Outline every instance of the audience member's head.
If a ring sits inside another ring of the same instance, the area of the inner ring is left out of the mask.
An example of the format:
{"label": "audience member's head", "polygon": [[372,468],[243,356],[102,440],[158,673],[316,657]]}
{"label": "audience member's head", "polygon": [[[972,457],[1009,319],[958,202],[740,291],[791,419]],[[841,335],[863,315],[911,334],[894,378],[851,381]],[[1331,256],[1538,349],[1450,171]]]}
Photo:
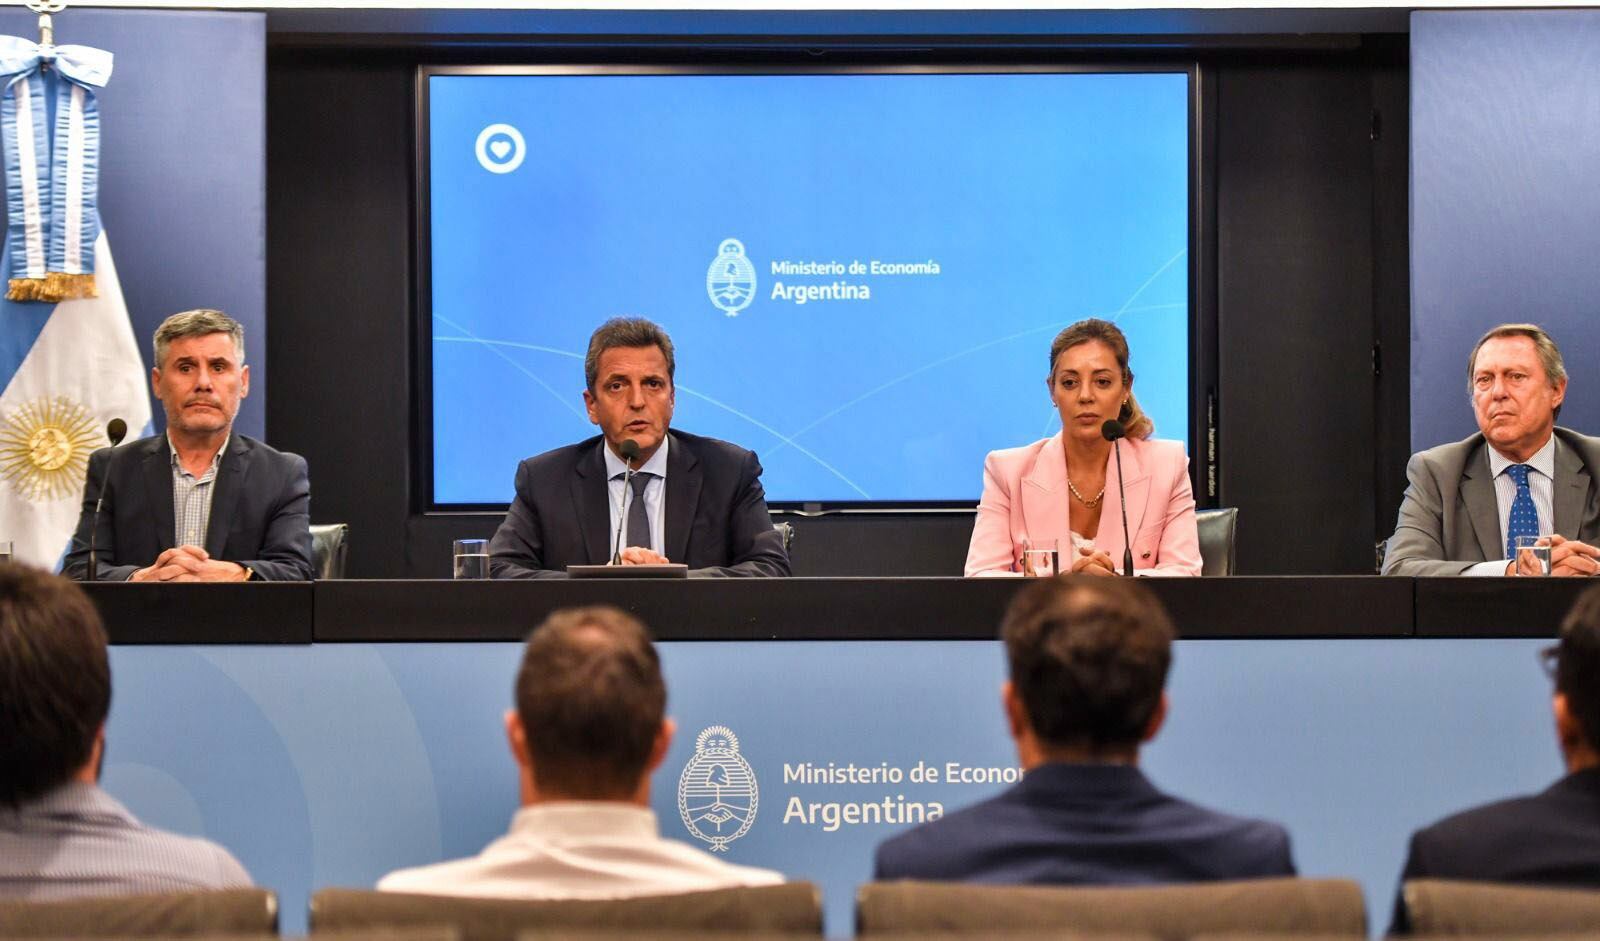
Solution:
{"label": "audience member's head", "polygon": [[1166,713],[1164,686],[1170,663],[1174,631],[1166,614],[1154,597],[1132,580],[1079,577],[1060,577],[1034,582],[1016,594],[1001,627],[1011,672],[1004,695],[1006,709],[1024,768],[1053,761],[1108,762],[1136,760],[1139,745],[1155,736]]}
{"label": "audience member's head", "polygon": [[103,730],[112,694],[106,637],[99,614],[85,594],[71,581],[20,565],[0,563],[0,750],[0,805],[17,807],[75,778],[94,780],[103,746]]}
{"label": "audience member's head", "polygon": [[524,803],[557,800],[609,800],[647,802],[649,775],[665,756],[673,725],[665,716],[666,691],[657,654],[642,623],[619,610],[601,606],[558,611],[546,619],[529,637],[515,686],[516,708],[505,717],[512,750],[523,770]]}
{"label": "audience member's head", "polygon": [[1559,643],[1553,648],[1555,692],[1553,705],[1560,742],[1570,771],[1600,764],[1600,586],[1595,586],[1581,595],[1562,623]]}

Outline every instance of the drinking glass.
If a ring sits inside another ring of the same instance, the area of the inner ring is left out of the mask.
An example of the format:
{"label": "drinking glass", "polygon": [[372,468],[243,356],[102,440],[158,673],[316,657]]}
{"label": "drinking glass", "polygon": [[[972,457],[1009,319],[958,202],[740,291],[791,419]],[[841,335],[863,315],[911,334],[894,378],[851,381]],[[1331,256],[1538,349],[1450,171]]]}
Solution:
{"label": "drinking glass", "polygon": [[462,539],[453,541],[454,579],[465,580],[488,579],[490,575],[489,564],[488,541],[484,539]]}
{"label": "drinking glass", "polygon": [[1548,536],[1517,536],[1515,546],[1516,574],[1520,576],[1550,576],[1552,567],[1552,548]]}
{"label": "drinking glass", "polygon": [[1024,547],[1022,555],[1023,575],[1030,577],[1050,577],[1060,573],[1059,540],[1053,540],[1047,545],[1042,544],[1038,546],[1028,545]]}

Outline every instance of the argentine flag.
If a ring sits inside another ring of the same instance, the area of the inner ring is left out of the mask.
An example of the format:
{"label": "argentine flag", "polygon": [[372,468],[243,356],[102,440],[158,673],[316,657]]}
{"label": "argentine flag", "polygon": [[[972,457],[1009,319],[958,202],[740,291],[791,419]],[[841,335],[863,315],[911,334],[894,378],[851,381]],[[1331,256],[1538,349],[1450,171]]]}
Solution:
{"label": "argentine flag", "polygon": [[[148,432],[151,416],[148,380],[129,318],[104,229],[95,241],[95,276],[99,296],[51,303],[0,300],[0,478],[0,541],[13,541],[16,560],[54,571],[68,545],[80,512],[88,455],[108,443],[105,427],[113,417],[126,421],[130,439]],[[0,271],[10,271],[12,246],[8,240],[0,261]]]}

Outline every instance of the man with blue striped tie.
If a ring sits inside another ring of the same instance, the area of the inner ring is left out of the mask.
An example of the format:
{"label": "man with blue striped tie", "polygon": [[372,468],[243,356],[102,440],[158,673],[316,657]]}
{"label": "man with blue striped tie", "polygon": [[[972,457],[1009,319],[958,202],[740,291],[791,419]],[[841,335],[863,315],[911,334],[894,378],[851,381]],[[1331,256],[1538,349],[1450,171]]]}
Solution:
{"label": "man with blue striped tie", "polygon": [[1567,376],[1559,349],[1544,329],[1532,324],[1505,324],[1491,329],[1478,341],[1469,358],[1469,391],[1480,432],[1462,441],[1414,454],[1407,467],[1408,482],[1395,531],[1388,544],[1383,573],[1402,575],[1505,575],[1541,573],[1517,562],[1517,537],[1537,537],[1551,546],[1551,575],[1594,576],[1600,567],[1600,440],[1554,425],[1567,391]]}

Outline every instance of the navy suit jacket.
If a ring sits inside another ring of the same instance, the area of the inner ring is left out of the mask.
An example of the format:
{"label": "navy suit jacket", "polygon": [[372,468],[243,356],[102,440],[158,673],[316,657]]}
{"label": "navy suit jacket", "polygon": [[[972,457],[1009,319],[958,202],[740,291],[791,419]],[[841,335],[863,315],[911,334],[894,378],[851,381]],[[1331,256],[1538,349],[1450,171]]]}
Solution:
{"label": "navy suit jacket", "polygon": [[[786,576],[791,571],[781,538],[771,522],[760,481],[761,466],[752,452],[727,442],[671,430],[665,484],[665,555],[671,562],[688,564],[694,576]],[[490,544],[491,571],[494,578],[564,577],[567,564],[606,564],[612,556],[609,492],[601,435],[521,461],[516,474],[516,496]]]}
{"label": "navy suit jacket", "polygon": [[[1400,882],[1426,878],[1600,888],[1600,767],[1572,773],[1538,794],[1496,802],[1453,815],[1413,834]],[[1392,932],[1403,933],[1411,927],[1401,898],[1397,898]]]}
{"label": "navy suit jacket", "polygon": [[[229,439],[213,484],[212,502],[204,547],[211,557],[251,567],[257,578],[282,581],[311,580],[314,574],[312,543],[309,528],[309,481],[306,461],[297,455],[276,450],[256,440],[234,432]],[[161,553],[177,545],[170,449],[166,435],[155,435],[114,448],[102,448],[91,455],[79,522],[62,573],[74,579],[86,578],[90,532],[103,481],[106,487],[96,540],[99,579],[124,582],[135,570],[152,564]]]}
{"label": "navy suit jacket", "polygon": [[876,851],[874,881],[907,879],[1005,884],[1131,885],[1294,876],[1288,833],[1276,823],[1224,815],[1161,793],[1134,765],[1052,764],[1030,770],[1021,782],[992,799],[942,817],[882,843]]}

